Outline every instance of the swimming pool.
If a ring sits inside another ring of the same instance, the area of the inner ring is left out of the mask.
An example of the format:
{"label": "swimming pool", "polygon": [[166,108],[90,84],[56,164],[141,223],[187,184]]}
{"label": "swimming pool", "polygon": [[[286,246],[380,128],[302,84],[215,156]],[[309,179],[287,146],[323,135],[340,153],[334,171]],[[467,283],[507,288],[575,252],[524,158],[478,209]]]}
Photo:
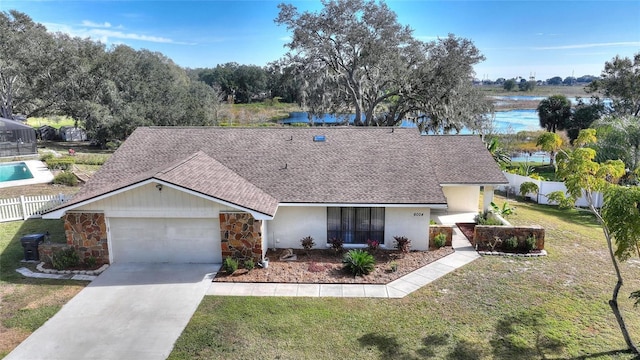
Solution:
{"label": "swimming pool", "polygon": [[30,179],[34,178],[34,177],[25,162],[20,162],[14,163],[0,164],[0,182],[5,182],[10,181]]}

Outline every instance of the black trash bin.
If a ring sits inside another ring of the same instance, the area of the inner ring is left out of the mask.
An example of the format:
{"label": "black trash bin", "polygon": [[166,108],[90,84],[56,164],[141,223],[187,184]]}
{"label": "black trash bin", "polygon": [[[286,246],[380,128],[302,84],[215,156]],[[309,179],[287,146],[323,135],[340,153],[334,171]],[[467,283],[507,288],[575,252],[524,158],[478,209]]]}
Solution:
{"label": "black trash bin", "polygon": [[46,234],[42,234],[30,234],[26,235],[21,238],[21,243],[23,247],[24,251],[24,260],[28,261],[31,260],[39,260],[38,245],[44,241]]}

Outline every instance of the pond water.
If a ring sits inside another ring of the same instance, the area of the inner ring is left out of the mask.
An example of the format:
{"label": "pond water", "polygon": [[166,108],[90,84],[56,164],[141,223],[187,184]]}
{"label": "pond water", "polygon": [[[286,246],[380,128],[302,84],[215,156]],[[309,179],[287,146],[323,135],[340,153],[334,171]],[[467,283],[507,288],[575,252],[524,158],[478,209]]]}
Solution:
{"label": "pond water", "polygon": [[[540,130],[538,116],[536,110],[513,110],[509,111],[495,112],[494,127],[498,133],[515,133],[526,130]],[[314,117],[313,121],[315,125],[327,124],[332,125],[342,123],[347,119],[353,124],[354,114],[348,114],[336,116],[330,114],[326,114],[320,117]],[[290,117],[281,121],[281,123],[290,125],[295,124],[305,124],[309,123],[308,112],[292,112]],[[400,127],[405,127],[409,128],[416,127],[416,125],[408,121],[403,121]],[[471,132],[465,129],[460,133],[467,134]]]}
{"label": "pond water", "polygon": [[[536,109],[517,109],[519,110],[500,111],[495,113],[494,124],[495,131],[498,133],[516,133],[520,131],[530,131],[541,130],[538,115]],[[314,125],[319,125],[326,124],[333,125],[344,122],[347,118],[351,124],[356,115],[350,114],[337,115],[325,114],[322,116],[313,118]],[[540,101],[548,97],[536,96],[518,95],[520,96],[491,96],[499,103],[501,100],[505,102],[512,101]],[[305,124],[309,123],[308,112],[292,112],[289,118],[279,121],[283,124]],[[403,121],[400,127],[416,127],[415,124],[408,121]],[[578,100],[574,97],[567,98],[575,105]],[[465,128],[461,133],[466,134],[472,133]],[[605,105],[612,102],[608,99],[603,99]],[[590,99],[584,96],[585,103]]]}

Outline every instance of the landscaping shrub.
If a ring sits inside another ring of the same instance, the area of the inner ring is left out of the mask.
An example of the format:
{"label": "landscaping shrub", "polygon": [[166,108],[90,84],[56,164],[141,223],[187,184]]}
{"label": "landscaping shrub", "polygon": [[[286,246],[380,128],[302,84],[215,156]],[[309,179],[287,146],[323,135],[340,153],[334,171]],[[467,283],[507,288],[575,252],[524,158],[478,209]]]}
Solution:
{"label": "landscaping shrub", "polygon": [[524,243],[524,245],[525,251],[529,252],[535,249],[536,249],[537,243],[536,237],[530,236],[528,237],[527,237]]}
{"label": "landscaping shrub", "polygon": [[114,150],[114,151],[118,149],[121,144],[121,141],[115,140],[114,141],[110,141],[105,144],[105,145],[108,150]]}
{"label": "landscaping shrub", "polygon": [[313,248],[315,245],[314,239],[310,236],[307,236],[300,240],[302,246],[305,250],[309,250]]}
{"label": "landscaping shrub", "polygon": [[255,262],[251,259],[247,259],[249,260],[245,260],[244,264],[244,268],[250,271],[254,269],[255,267]]}
{"label": "landscaping shrub", "polygon": [[75,162],[75,158],[66,156],[67,157],[62,157],[58,158],[52,157],[48,159],[45,161],[50,170],[67,170],[71,168]]}
{"label": "landscaping shrub", "polygon": [[480,212],[474,217],[474,221],[479,225],[487,225],[500,226],[504,225],[501,221],[496,218],[491,216],[488,212]]}
{"label": "landscaping shrub", "polygon": [[520,186],[519,192],[522,197],[525,197],[530,193],[538,194],[539,190],[539,189],[538,185],[532,182],[523,182]]}
{"label": "landscaping shrub", "polygon": [[359,276],[366,275],[372,272],[375,268],[375,260],[373,256],[365,250],[351,250],[346,253],[343,259],[344,268],[355,276]]}
{"label": "landscaping shrub", "polygon": [[344,241],[340,238],[335,238],[335,237],[328,240],[328,243],[331,247],[333,249],[337,252],[341,252],[343,249]]}
{"label": "landscaping shrub", "polygon": [[370,251],[374,251],[378,250],[380,246],[380,242],[376,240],[372,240],[368,239],[367,242],[368,250]]}
{"label": "landscaping shrub", "polygon": [[403,236],[394,236],[394,240],[396,241],[396,248],[402,252],[407,253],[409,252],[411,240]]}
{"label": "landscaping shrub", "polygon": [[513,251],[517,249],[518,247],[518,239],[515,237],[510,237],[503,242],[503,247],[504,245],[505,250],[509,251]]}
{"label": "landscaping shrub", "polygon": [[80,263],[80,259],[74,248],[70,247],[55,252],[52,256],[51,263],[54,269],[59,270],[63,270],[78,267]]}
{"label": "landscaping shrub", "polygon": [[103,165],[109,157],[109,155],[105,154],[79,154],[75,156],[75,164],[94,165]]}
{"label": "landscaping shrub", "polygon": [[84,264],[86,268],[91,269],[95,268],[97,264],[97,260],[95,257],[91,256],[84,259]]}
{"label": "landscaping shrub", "polygon": [[223,263],[223,268],[227,273],[231,274],[237,270],[238,268],[238,262],[237,260],[230,257],[226,257]]}
{"label": "landscaping shrub", "polygon": [[443,233],[439,233],[433,237],[435,247],[439,249],[440,248],[444,247],[446,243],[446,235]]}
{"label": "landscaping shrub", "polygon": [[55,184],[59,184],[69,186],[77,186],[78,184],[78,180],[76,176],[71,172],[67,171],[63,171],[54,177],[53,183]]}
{"label": "landscaping shrub", "polygon": [[398,263],[396,261],[392,261],[389,265],[390,266],[390,270],[393,272],[397,272],[398,268]]}
{"label": "landscaping shrub", "polygon": [[40,157],[40,161],[45,162],[45,163],[49,160],[54,158],[54,154],[50,152],[43,154]]}

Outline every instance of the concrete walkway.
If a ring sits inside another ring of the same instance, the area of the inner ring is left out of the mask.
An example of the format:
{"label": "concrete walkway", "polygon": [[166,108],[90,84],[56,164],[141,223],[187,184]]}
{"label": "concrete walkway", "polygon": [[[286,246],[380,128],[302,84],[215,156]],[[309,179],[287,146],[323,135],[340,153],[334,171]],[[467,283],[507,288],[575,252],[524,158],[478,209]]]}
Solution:
{"label": "concrete walkway", "polygon": [[55,315],[11,352],[5,359],[48,359],[107,359],[167,359],[175,342],[197,308],[212,280],[212,266],[199,264],[170,265],[166,264],[113,264],[72,299]]}
{"label": "concrete walkway", "polygon": [[[207,291],[207,295],[227,296],[279,296],[302,297],[345,297],[401,298],[417,290],[435,280],[475,260],[480,257],[466,238],[455,226],[452,244],[456,252],[429,264],[386,285],[350,284],[303,284],[281,283],[237,283],[213,282]],[[465,221],[469,216],[456,217],[454,221]],[[440,221],[445,224],[449,223]]]}

